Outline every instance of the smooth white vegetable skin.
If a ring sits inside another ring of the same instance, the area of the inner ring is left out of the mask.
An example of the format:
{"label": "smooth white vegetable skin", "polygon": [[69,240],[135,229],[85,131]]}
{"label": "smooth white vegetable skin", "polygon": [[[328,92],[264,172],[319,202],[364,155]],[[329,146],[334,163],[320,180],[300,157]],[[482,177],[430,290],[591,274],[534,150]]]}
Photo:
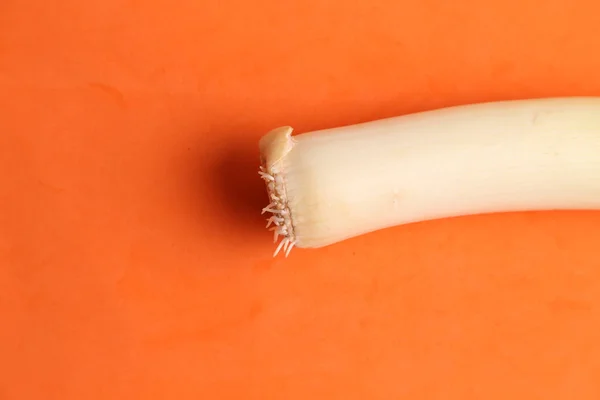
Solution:
{"label": "smooth white vegetable skin", "polygon": [[440,109],[360,124],[311,132],[291,137],[291,128],[281,128],[266,135],[261,141],[263,168],[282,182],[286,200],[279,207],[288,211],[291,231],[284,239],[298,247],[320,247],[380,229],[418,221],[483,213],[562,209],[600,209],[600,97],[536,99],[486,103]]}

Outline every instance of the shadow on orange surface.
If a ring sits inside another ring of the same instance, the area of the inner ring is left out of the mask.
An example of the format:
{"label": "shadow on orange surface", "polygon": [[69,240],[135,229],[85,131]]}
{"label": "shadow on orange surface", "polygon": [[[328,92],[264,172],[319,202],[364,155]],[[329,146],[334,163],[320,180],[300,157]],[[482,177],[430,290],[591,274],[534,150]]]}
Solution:
{"label": "shadow on orange surface", "polygon": [[260,214],[261,209],[266,206],[267,198],[263,184],[257,174],[259,163],[258,149],[255,141],[244,140],[243,142],[232,141],[226,148],[219,149],[211,166],[212,185],[219,202],[225,210],[224,216],[226,219],[225,223],[228,223],[239,228],[240,234],[250,230],[255,231],[256,223],[264,219]]}
{"label": "shadow on orange surface", "polygon": [[[231,255],[264,251],[270,244],[268,232],[264,229],[266,222],[261,210],[266,206],[267,197],[263,182],[258,175],[259,155],[257,144],[259,134],[250,134],[258,130],[253,128],[241,129],[229,126],[217,126],[203,132],[188,136],[185,143],[181,143],[176,151],[181,155],[174,161],[178,183],[173,186],[175,201],[183,203],[177,217],[186,227],[187,235],[184,240],[193,237],[204,242],[202,247]],[[236,132],[250,132],[245,138],[235,137]],[[211,145],[206,145],[207,135],[215,139]]]}

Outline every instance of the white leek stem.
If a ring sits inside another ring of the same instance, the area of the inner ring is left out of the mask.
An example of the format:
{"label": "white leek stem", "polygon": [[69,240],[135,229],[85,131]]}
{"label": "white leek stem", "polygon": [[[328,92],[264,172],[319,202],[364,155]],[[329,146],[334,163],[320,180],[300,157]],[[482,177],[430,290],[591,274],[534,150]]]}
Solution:
{"label": "white leek stem", "polygon": [[272,202],[265,211],[273,214],[269,221],[277,239],[282,238],[276,254],[283,249],[287,255],[292,247],[317,248],[380,229],[418,221],[485,213],[566,209],[600,209],[600,97],[572,97],[507,101],[458,106],[291,136],[292,127],[283,127],[271,131],[260,140],[261,174],[267,185]]}

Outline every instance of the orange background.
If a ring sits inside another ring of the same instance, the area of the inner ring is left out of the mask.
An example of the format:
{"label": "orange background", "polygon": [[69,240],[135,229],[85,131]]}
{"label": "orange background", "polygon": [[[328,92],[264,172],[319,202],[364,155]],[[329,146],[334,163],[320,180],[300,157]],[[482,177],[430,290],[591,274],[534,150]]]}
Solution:
{"label": "orange background", "polygon": [[468,102],[562,95],[600,95],[600,3],[593,1],[526,0],[322,1],[77,0],[1,0],[0,17],[0,399],[404,399],[600,399],[600,214],[589,212],[520,213],[441,220],[384,230],[318,250],[295,249],[289,258],[271,258],[274,247],[260,212],[266,200],[262,181],[257,176],[259,136],[275,126],[290,124],[299,132]]}

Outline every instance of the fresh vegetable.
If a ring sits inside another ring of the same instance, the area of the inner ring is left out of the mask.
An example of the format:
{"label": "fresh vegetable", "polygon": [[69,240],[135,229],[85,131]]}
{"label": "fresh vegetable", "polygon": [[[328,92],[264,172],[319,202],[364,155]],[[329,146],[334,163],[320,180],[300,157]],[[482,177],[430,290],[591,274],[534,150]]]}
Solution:
{"label": "fresh vegetable", "polygon": [[449,107],[353,125],[315,131],[292,136],[292,127],[280,127],[264,135],[259,142],[261,164],[259,173],[265,181],[270,203],[263,211],[278,243],[274,256],[283,251],[287,256],[293,247],[317,248],[380,229],[414,222],[472,214],[565,209],[600,209],[600,97],[568,97],[492,102]]}

